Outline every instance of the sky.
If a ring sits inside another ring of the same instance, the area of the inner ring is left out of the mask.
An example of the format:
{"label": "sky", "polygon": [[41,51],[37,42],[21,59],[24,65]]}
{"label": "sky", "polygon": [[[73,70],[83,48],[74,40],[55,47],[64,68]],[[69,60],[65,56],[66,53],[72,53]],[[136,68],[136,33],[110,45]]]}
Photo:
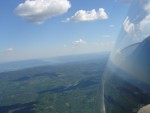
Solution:
{"label": "sky", "polygon": [[92,53],[106,51],[111,51],[117,38],[124,21],[126,19],[130,4],[129,5],[130,0],[69,0],[1,0],[0,3],[1,7],[0,8],[0,62],[16,61],[17,60],[44,58],[58,56],[70,55],[77,54]]}

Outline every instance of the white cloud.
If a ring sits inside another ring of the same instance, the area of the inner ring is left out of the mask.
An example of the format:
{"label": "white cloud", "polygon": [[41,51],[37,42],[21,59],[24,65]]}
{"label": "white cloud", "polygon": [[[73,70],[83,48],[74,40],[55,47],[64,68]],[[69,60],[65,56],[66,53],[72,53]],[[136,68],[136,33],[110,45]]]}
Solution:
{"label": "white cloud", "polygon": [[123,24],[124,29],[126,33],[128,33],[130,35],[134,33],[135,29],[135,27],[134,23],[131,23],[128,16],[127,16]]}
{"label": "white cloud", "polygon": [[14,50],[14,48],[8,48],[4,51],[9,52],[15,51]]}
{"label": "white cloud", "polygon": [[144,36],[146,36],[150,35],[149,28],[150,30],[150,3],[146,5],[145,8],[144,8],[147,13],[147,14],[144,19],[140,22],[139,27],[140,25],[140,30],[141,30]]}
{"label": "white cloud", "polygon": [[77,11],[72,17],[66,19],[66,21],[79,22],[89,21],[102,20],[108,19],[108,15],[107,14],[103,8],[100,8],[96,13],[96,10],[94,9],[90,11],[82,10]]}
{"label": "white cloud", "polygon": [[21,16],[22,17],[28,21],[33,23],[40,24],[44,23],[46,20],[52,18],[52,17],[60,15],[66,13],[71,6],[70,2],[67,0],[27,0],[23,3],[19,4],[15,10],[17,15]]}
{"label": "white cloud", "polygon": [[81,39],[80,39],[76,41],[75,40],[73,44],[79,46],[87,44],[87,42]]}

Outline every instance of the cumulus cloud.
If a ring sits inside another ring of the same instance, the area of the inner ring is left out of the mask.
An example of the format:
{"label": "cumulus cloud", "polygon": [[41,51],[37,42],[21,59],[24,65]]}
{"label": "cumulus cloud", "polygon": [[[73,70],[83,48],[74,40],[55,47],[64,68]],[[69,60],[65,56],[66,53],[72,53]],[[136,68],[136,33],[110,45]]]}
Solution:
{"label": "cumulus cloud", "polygon": [[4,51],[9,52],[15,51],[14,50],[14,48],[8,48]]}
{"label": "cumulus cloud", "polygon": [[80,39],[76,41],[75,40],[73,44],[79,46],[87,44],[87,42],[81,39]]}
{"label": "cumulus cloud", "polygon": [[150,30],[150,1],[149,4],[146,5],[145,8],[144,8],[147,13],[147,14],[144,19],[140,22],[139,27],[140,25],[140,29],[145,36],[146,36],[150,35],[149,28]]}
{"label": "cumulus cloud", "polygon": [[101,8],[97,11],[94,9],[90,11],[82,10],[77,11],[72,17],[66,19],[66,21],[79,22],[89,21],[102,20],[108,19],[108,15],[107,14],[103,8]]}
{"label": "cumulus cloud", "polygon": [[134,23],[131,23],[128,16],[127,16],[123,24],[124,30],[124,31],[130,35],[134,33],[135,29],[135,27]]}
{"label": "cumulus cloud", "polygon": [[19,4],[15,10],[16,14],[22,17],[28,21],[33,23],[40,24],[44,23],[46,20],[51,18],[55,16],[61,15],[67,12],[68,10],[71,6],[70,2],[67,0],[27,0],[23,3]]}

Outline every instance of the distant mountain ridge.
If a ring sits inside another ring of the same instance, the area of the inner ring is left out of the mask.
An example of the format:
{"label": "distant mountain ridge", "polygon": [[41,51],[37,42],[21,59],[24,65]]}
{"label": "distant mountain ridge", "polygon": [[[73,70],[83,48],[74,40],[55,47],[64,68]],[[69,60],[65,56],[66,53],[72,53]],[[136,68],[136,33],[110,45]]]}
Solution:
{"label": "distant mountain ridge", "polygon": [[0,63],[0,72],[11,71],[23,69],[28,68],[36,67],[40,66],[53,65],[64,63],[71,62],[86,61],[86,60],[97,59],[101,58],[103,56],[108,56],[109,52],[102,52],[100,53],[93,53],[87,54],[75,55],[63,56],[51,58],[36,59],[28,60],[17,61],[2,63]]}
{"label": "distant mountain ridge", "polygon": [[40,60],[23,60],[21,61],[17,61],[4,63],[0,63],[0,72],[9,71],[17,70],[27,68],[39,66],[51,64],[48,62],[47,62]]}

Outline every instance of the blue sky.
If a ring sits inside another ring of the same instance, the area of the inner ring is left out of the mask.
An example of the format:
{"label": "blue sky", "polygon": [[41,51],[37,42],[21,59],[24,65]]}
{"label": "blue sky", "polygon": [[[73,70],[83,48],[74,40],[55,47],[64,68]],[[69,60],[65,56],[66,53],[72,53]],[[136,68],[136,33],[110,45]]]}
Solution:
{"label": "blue sky", "polygon": [[[111,50],[112,47],[117,37],[124,20],[125,20],[129,7],[129,5],[125,3],[118,0],[87,0],[89,1],[81,0],[21,0],[15,0],[11,1],[5,0],[1,0],[0,3],[1,4],[0,11],[1,18],[0,19],[0,62],[26,59],[41,58],[47,57],[60,56],[74,54],[78,54],[98,52]],[[34,3],[37,3],[36,7]],[[63,3],[58,3],[61,1]],[[47,9],[44,8],[47,6]],[[89,16],[88,14],[92,14]]]}

